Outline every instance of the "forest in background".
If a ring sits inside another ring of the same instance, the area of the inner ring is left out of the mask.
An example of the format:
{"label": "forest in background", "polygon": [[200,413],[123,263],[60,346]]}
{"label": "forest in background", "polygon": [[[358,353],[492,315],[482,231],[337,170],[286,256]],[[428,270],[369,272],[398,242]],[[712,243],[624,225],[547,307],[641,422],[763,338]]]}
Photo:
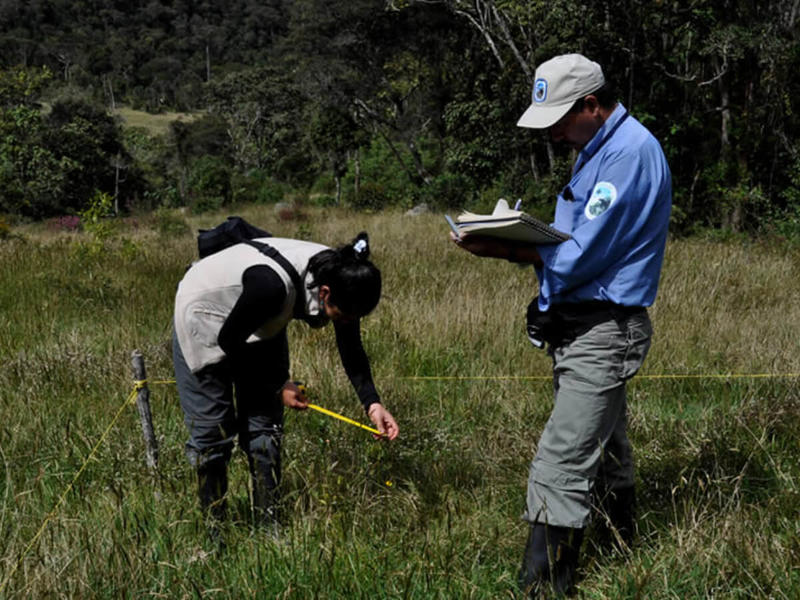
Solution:
{"label": "forest in background", "polygon": [[[515,127],[528,103],[535,65],[558,53],[581,52],[601,64],[626,107],[659,138],[674,174],[673,233],[684,234],[703,229],[752,233],[766,230],[800,240],[799,0],[677,2],[665,0],[612,2],[489,0],[332,0],[132,1],[0,0],[0,211],[6,231],[9,223],[108,212],[118,215],[187,205],[193,212],[217,210],[233,203],[271,203],[282,199],[376,210],[425,202],[434,207],[489,207],[499,196],[521,198],[528,211],[548,217],[556,194],[567,178],[571,157],[550,144],[545,134]],[[154,113],[182,110],[193,118],[173,121],[165,135],[154,135],[139,127],[124,127],[118,113],[122,106]]]}

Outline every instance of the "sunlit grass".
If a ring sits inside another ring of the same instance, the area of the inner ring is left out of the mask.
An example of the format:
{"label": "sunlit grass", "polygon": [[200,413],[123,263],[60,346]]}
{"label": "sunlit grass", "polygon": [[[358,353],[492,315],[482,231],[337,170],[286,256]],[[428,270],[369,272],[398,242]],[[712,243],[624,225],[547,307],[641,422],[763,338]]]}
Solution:
{"label": "sunlit grass", "polygon": [[162,135],[167,133],[171,124],[176,121],[188,123],[194,120],[198,117],[197,113],[166,112],[158,113],[150,113],[133,109],[129,107],[121,106],[112,112],[122,119],[125,126],[129,128],[142,128],[152,135]]}
{"label": "sunlit grass", "polygon": [[[274,233],[338,245],[366,228],[385,281],[383,301],[362,326],[379,391],[401,425],[401,437],[393,444],[377,443],[362,431],[316,413],[287,414],[284,454],[286,536],[278,546],[251,528],[246,464],[238,450],[231,465],[230,512],[224,552],[207,546],[196,505],[194,476],[183,457],[185,433],[174,385],[158,382],[172,378],[169,339],[174,287],[195,253],[193,236],[165,238],[144,224],[96,247],[82,234],[54,234],[32,228],[0,244],[0,462],[0,586],[0,597],[407,598],[512,598],[526,528],[521,520],[528,463],[550,410],[551,396],[548,357],[530,346],[523,334],[524,307],[537,290],[532,272],[504,262],[475,259],[451,245],[442,216],[405,217],[398,213],[362,215],[341,211],[305,209],[303,220],[279,221],[268,206],[236,211]],[[630,385],[631,436],[636,449],[640,545],[628,559],[601,554],[586,546],[579,595],[588,598],[796,598],[800,593],[800,490],[800,388],[797,377],[746,378],[745,374],[791,375],[800,371],[800,250],[766,243],[739,245],[694,239],[669,242],[660,296],[651,312],[657,336],[641,377]],[[338,363],[332,331],[290,325],[293,376],[306,382],[317,403],[357,419],[365,419]],[[110,431],[108,425],[131,391],[130,352],[136,347],[144,353],[151,382],[153,414],[161,451],[158,474],[147,472],[137,414],[131,406]],[[52,519],[45,519],[81,467],[84,471]],[[190,217],[192,230],[215,224],[225,215]],[[106,430],[110,433],[90,462],[85,459]],[[683,379],[647,379],[662,374],[709,376]]]}

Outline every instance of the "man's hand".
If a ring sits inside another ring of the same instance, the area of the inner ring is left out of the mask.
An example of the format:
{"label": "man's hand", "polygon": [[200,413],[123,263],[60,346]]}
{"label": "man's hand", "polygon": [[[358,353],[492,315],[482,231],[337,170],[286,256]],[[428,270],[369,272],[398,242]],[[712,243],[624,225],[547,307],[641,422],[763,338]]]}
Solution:
{"label": "man's hand", "polygon": [[451,232],[451,240],[459,247],[477,256],[484,257],[507,258],[509,252],[508,247],[508,243],[491,237],[478,235],[463,234],[458,238]]}
{"label": "man's hand", "polygon": [[304,389],[302,389],[295,383],[290,381],[284,384],[279,393],[282,402],[284,406],[298,410],[304,410],[308,408],[309,401],[305,394]]}
{"label": "man's hand", "polygon": [[477,256],[503,259],[518,263],[533,264],[538,268],[542,268],[542,260],[534,245],[518,243],[487,236],[464,234],[457,238],[451,231],[450,236],[452,241],[461,248]]}
{"label": "man's hand", "polygon": [[367,413],[369,418],[379,431],[389,440],[393,440],[399,435],[399,429],[397,424],[392,415],[378,402],[371,404]]}

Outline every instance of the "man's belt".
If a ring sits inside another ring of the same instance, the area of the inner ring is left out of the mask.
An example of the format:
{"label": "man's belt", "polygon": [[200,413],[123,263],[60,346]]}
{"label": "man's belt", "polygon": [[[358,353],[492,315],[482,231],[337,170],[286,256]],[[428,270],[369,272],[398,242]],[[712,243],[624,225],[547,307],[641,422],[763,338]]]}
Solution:
{"label": "man's belt", "polygon": [[570,342],[587,332],[600,323],[612,320],[620,322],[635,314],[645,311],[645,307],[637,306],[624,306],[608,301],[595,300],[577,303],[565,303],[551,306],[550,310],[542,313],[538,307],[538,296],[528,305],[527,316],[527,336],[533,345],[540,348],[544,347],[545,342],[552,348],[560,346]]}

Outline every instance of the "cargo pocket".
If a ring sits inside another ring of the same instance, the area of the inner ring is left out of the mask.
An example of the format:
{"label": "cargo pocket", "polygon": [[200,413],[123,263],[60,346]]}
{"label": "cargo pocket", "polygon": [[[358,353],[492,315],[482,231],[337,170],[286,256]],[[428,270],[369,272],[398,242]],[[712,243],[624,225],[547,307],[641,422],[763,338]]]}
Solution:
{"label": "cargo pocket", "polygon": [[648,315],[645,313],[629,318],[627,322],[627,329],[626,350],[623,364],[622,375],[622,379],[629,379],[635,375],[641,367],[650,348],[652,332],[652,326]]}
{"label": "cargo pocket", "polygon": [[522,519],[532,522],[544,522],[565,527],[583,527],[589,518],[590,506],[590,482],[587,477],[560,469],[550,464],[535,460],[531,466],[527,494],[527,507]]}
{"label": "cargo pocket", "polygon": [[560,469],[547,463],[539,461],[534,461],[531,466],[530,471],[530,476],[531,480],[555,489],[571,491],[588,492],[590,489],[590,483],[587,477]]}

